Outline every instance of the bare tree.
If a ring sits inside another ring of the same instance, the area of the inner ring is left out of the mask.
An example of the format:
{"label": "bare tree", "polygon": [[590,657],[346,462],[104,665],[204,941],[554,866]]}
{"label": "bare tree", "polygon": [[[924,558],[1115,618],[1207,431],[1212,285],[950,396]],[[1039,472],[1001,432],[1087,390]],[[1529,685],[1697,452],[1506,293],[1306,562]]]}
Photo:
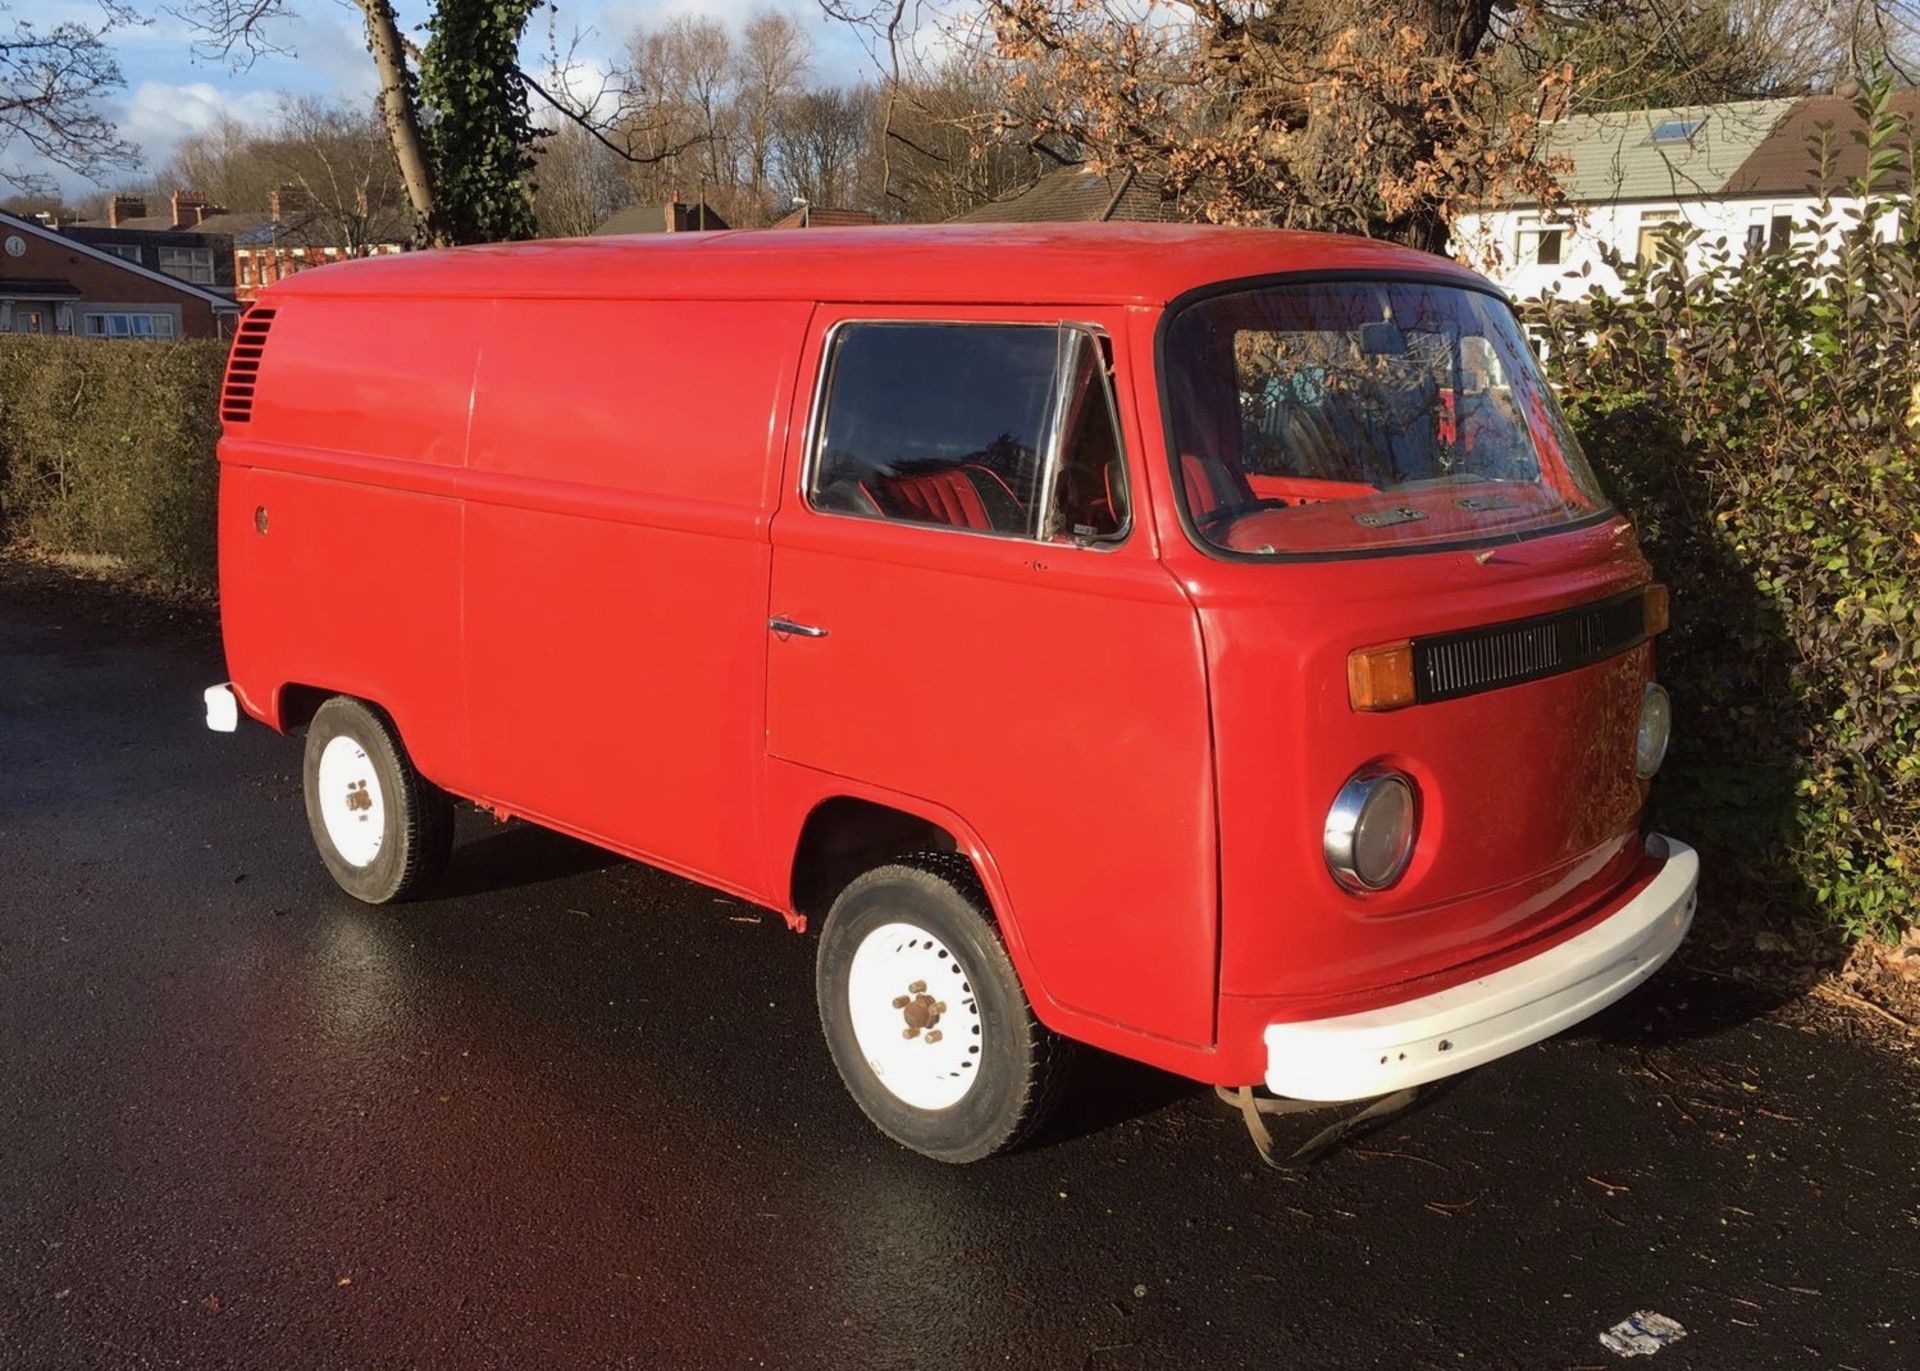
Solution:
{"label": "bare tree", "polygon": [[1495,14],[1493,38],[1499,49],[1490,65],[1495,81],[1512,81],[1564,63],[1575,69],[1569,104],[1576,110],[1626,109],[1794,95],[1833,90],[1846,79],[1866,75],[1875,60],[1887,60],[1899,71],[1911,66],[1916,43],[1917,0],[1607,0],[1537,0],[1531,8]]}
{"label": "bare tree", "polygon": [[870,124],[862,160],[860,202],[907,221],[940,222],[1020,189],[1059,162],[1024,131],[1011,126],[1004,107],[1004,71],[976,52],[954,52],[929,74],[906,78],[897,89],[882,91],[869,112]]}
{"label": "bare tree", "polygon": [[730,187],[736,178],[732,144],[733,118],[729,80],[733,66],[732,39],[726,27],[715,18],[680,14],[667,22],[655,51],[666,98],[691,125],[700,142],[700,165],[707,183]]}
{"label": "bare tree", "polygon": [[[378,106],[401,180],[417,220],[424,224],[432,220],[435,203],[433,174],[421,132],[414,78],[407,61],[416,51],[402,35],[391,0],[350,0],[361,13],[378,80]],[[244,65],[261,54],[285,51],[275,37],[277,23],[292,14],[293,0],[182,0],[178,13],[195,26],[200,52]]]}
{"label": "bare tree", "polygon": [[874,92],[868,87],[828,88],[806,91],[783,102],[774,139],[778,184],[791,197],[819,207],[850,204],[857,192],[860,157],[867,140]]}
{"label": "bare tree", "polygon": [[391,240],[403,192],[383,126],[373,115],[309,96],[288,101],[263,148],[267,163],[277,173],[277,184],[297,189],[309,231],[318,230],[319,236],[357,256],[376,243]]}
{"label": "bare tree", "polygon": [[281,177],[264,152],[265,132],[224,115],[208,128],[182,138],[168,162],[159,168],[146,186],[150,198],[163,198],[174,190],[190,188],[204,192],[212,203],[238,211],[262,208]]}
{"label": "bare tree", "polygon": [[765,199],[769,183],[774,143],[781,106],[798,91],[810,57],[808,40],[789,15],[770,10],[758,12],[744,27],[732,75],[748,193],[758,202]]}
{"label": "bare tree", "polygon": [[[610,142],[629,152],[628,180],[636,200],[657,204],[675,193],[684,173],[683,158],[704,146],[705,126],[690,113],[680,96],[681,83],[672,73],[665,33],[636,29],[627,38],[625,60],[617,73],[616,105],[607,132]],[[696,181],[700,174],[696,161],[691,170]]]}
{"label": "bare tree", "polygon": [[187,186],[205,192],[213,202],[233,211],[265,209],[277,191],[293,191],[281,201],[313,237],[356,253],[377,241],[391,241],[403,212],[404,193],[383,124],[372,109],[356,109],[310,96],[284,99],[276,118],[262,129],[225,119],[183,141],[149,188],[160,196]]}
{"label": "bare tree", "polygon": [[83,211],[56,191],[23,191],[0,198],[0,209],[24,218],[43,214],[62,220],[83,217]]}
{"label": "bare tree", "polygon": [[[99,102],[125,83],[106,41],[111,32],[137,21],[115,0],[101,0],[101,18],[91,23],[70,20],[43,27],[30,20],[9,18],[9,6],[0,3],[0,158],[8,159],[20,149],[48,165],[96,179],[110,170],[134,166],[139,150],[121,138]],[[0,160],[0,182],[24,190],[46,190],[51,177],[8,160]]]}
{"label": "bare tree", "polygon": [[632,198],[625,161],[580,126],[565,122],[538,145],[534,206],[541,233],[547,236],[578,236],[590,233]]}

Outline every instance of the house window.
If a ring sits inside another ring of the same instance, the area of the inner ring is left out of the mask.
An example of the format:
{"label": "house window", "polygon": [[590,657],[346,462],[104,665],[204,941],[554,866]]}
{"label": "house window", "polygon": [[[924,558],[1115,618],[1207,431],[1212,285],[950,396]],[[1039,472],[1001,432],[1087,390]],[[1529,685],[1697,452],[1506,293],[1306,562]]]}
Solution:
{"label": "house window", "polygon": [[1674,230],[1681,225],[1681,217],[1678,211],[1646,211],[1641,214],[1637,241],[1636,260],[1643,265],[1664,254],[1678,255],[1679,249],[1673,237]]}
{"label": "house window", "polygon": [[210,285],[215,283],[212,250],[207,248],[164,247],[159,248],[161,272],[197,284]]}
{"label": "house window", "polygon": [[1776,255],[1784,254],[1791,246],[1794,227],[1794,220],[1791,212],[1775,211],[1769,222],[1767,248],[1770,253]]}
{"label": "house window", "polygon": [[173,315],[164,313],[97,312],[85,314],[85,331],[88,336],[171,340],[176,335]]}
{"label": "house window", "polygon": [[104,249],[109,253],[123,260],[139,264],[141,260],[141,251],[138,244],[106,244]]}
{"label": "house window", "polygon": [[1545,223],[1536,218],[1522,218],[1517,232],[1516,259],[1520,265],[1556,266],[1562,264],[1565,241],[1565,230],[1563,226]]}
{"label": "house window", "polygon": [[1704,118],[1698,119],[1672,119],[1663,121],[1655,126],[1648,141],[1654,145],[1690,142],[1705,122]]}

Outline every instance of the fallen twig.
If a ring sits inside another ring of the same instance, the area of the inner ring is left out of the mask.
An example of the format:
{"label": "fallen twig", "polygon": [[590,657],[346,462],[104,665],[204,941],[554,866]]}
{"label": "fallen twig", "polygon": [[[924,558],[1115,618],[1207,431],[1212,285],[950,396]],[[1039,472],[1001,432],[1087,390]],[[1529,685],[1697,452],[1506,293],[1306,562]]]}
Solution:
{"label": "fallen twig", "polygon": [[1826,983],[1821,983],[1813,986],[1813,993],[1818,997],[1870,1013],[1914,1036],[1920,1037],[1920,1026],[1864,998]]}
{"label": "fallen twig", "polygon": [[1445,1167],[1429,1158],[1399,1151],[1355,1148],[1348,1149],[1351,1155],[1364,1159],[1387,1158],[1407,1160],[1430,1166],[1435,1169],[1445,1171]]}

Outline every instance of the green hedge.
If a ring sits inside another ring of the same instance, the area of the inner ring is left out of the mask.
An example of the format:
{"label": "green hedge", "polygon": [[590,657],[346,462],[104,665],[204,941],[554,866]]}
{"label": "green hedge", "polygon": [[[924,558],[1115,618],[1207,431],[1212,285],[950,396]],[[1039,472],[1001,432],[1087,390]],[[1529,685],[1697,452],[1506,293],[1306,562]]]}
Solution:
{"label": "green hedge", "polygon": [[1674,694],[1677,724],[1672,757],[1653,794],[1658,823],[1704,843],[1719,895],[1771,915],[1813,912],[1847,936],[1890,934],[1915,921],[1920,897],[1920,511],[1920,233],[1912,200],[1913,137],[1878,87],[1864,93],[1857,111],[1870,169],[1850,190],[1871,206],[1865,216],[1824,205],[1815,217],[1829,246],[1808,239],[1777,256],[1715,248],[1703,269],[1690,271],[1681,252],[1629,268],[1620,293],[1528,304],[1522,311],[1545,340],[1570,416],[1621,505],[1634,516],[1657,574],[1673,588],[1673,628],[1660,646],[1661,672]]}
{"label": "green hedge", "polygon": [[208,341],[164,343],[0,335],[0,535],[50,552],[112,555],[134,571],[180,587],[210,587],[215,581],[215,533],[217,400],[227,345]]}

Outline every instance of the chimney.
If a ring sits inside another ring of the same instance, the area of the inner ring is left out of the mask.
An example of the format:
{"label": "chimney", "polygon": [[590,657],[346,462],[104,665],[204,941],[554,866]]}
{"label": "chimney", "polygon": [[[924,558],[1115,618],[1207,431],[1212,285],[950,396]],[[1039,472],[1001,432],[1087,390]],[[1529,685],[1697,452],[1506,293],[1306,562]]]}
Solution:
{"label": "chimney", "polygon": [[312,199],[302,187],[288,183],[281,183],[269,193],[269,214],[274,222],[281,223],[312,208]]}
{"label": "chimney", "polygon": [[123,195],[115,195],[110,199],[108,207],[108,227],[118,227],[126,220],[145,217],[147,210],[145,200],[139,196]]}
{"label": "chimney", "polygon": [[176,190],[171,197],[173,226],[177,229],[190,229],[197,226],[208,212],[207,197],[199,191]]}

